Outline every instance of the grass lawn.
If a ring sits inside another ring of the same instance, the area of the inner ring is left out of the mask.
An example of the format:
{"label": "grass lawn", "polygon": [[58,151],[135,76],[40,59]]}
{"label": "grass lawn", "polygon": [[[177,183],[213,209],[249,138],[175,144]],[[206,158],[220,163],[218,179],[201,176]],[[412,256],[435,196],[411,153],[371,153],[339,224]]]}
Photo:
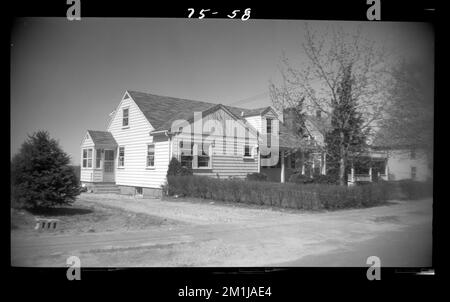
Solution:
{"label": "grass lawn", "polygon": [[[130,212],[125,210],[107,206],[85,200],[80,198],[71,206],[63,206],[46,210],[34,211],[11,209],[11,232],[15,232],[18,234],[28,235],[55,234],[78,234],[83,233],[106,232],[134,230],[141,230],[153,227],[158,227],[163,225],[178,224],[178,222],[164,218],[141,213]],[[36,222],[36,217],[51,219],[60,219],[58,229],[53,231],[35,230]]]}

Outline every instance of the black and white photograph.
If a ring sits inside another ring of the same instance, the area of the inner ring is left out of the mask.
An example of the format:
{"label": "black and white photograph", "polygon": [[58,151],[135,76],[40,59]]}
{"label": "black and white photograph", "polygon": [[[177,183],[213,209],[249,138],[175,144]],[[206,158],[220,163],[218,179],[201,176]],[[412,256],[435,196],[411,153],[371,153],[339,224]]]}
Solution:
{"label": "black and white photograph", "polygon": [[185,17],[83,17],[83,1],[80,14],[68,4],[67,16],[17,17],[12,24],[10,39],[10,75],[11,267],[94,267],[111,268],[160,267],[374,267],[372,278],[377,278],[376,268],[385,267],[431,269],[433,265],[433,179],[435,71],[435,28],[431,23],[410,21],[375,21],[254,18],[253,8],[215,9],[211,7],[183,9]]}

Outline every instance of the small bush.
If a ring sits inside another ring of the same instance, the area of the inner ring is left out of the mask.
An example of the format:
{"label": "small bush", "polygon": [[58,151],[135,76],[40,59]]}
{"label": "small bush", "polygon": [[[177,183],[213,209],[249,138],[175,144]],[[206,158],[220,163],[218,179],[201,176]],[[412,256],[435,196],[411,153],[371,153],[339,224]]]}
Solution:
{"label": "small bush", "polygon": [[267,175],[263,173],[250,173],[252,174],[247,174],[247,175],[246,179],[252,181],[267,181]]}
{"label": "small bush", "polygon": [[433,193],[433,185],[431,181],[425,182],[421,182],[409,180],[402,180],[397,182],[399,186],[400,190],[403,195],[403,198],[410,200],[415,200],[424,198],[431,197]]}
{"label": "small bush", "polygon": [[168,169],[167,176],[176,176],[193,175],[192,169],[189,167],[182,166],[180,162],[179,162],[177,158],[173,157],[170,162],[169,165]]}
{"label": "small bush", "polygon": [[294,183],[301,184],[312,183],[313,181],[311,177],[304,175],[303,175],[299,173],[294,173],[296,174],[292,174],[289,179],[289,182]]}
{"label": "small bush", "polygon": [[332,185],[338,184],[338,180],[336,176],[334,175],[326,174],[328,175],[315,175],[312,180],[313,183],[322,184],[334,184]]}
{"label": "small bush", "polygon": [[169,195],[176,195],[200,198],[204,198],[228,202],[240,202],[244,203],[309,210],[328,209],[326,210],[340,209],[354,207],[366,207],[378,205],[384,203],[387,199],[387,187],[379,184],[372,184],[365,186],[361,186],[345,187],[336,185],[320,184],[311,184],[279,183],[232,179],[220,179],[203,176],[169,176],[167,180],[169,185]]}
{"label": "small bush", "polygon": [[301,173],[295,173],[290,176],[289,181],[290,182],[300,184],[309,184],[313,183],[318,184],[334,184],[332,185],[338,184],[338,179],[333,175],[321,175],[321,174],[313,176],[311,179],[311,177],[306,175],[302,175]]}

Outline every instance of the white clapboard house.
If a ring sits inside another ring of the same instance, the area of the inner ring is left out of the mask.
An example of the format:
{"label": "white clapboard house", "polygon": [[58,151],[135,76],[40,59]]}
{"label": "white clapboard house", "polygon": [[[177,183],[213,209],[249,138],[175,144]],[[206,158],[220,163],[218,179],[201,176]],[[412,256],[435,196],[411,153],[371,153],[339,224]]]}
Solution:
{"label": "white clapboard house", "polygon": [[[284,182],[298,164],[299,152],[288,152],[302,145],[302,140],[285,127],[276,111],[271,106],[257,109],[246,109],[205,102],[168,97],[133,91],[126,91],[118,106],[111,114],[105,131],[87,130],[81,145],[81,182],[94,192],[115,192],[134,195],[157,196],[161,195],[161,187],[165,182],[170,158],[175,157],[184,165],[190,166],[195,174],[221,178],[237,177],[244,178],[250,173],[261,172],[268,174],[270,180]],[[273,144],[279,143],[279,161],[271,167],[261,169],[261,151],[262,139],[268,137],[273,138]],[[204,125],[200,132],[196,128],[198,124]]]}
{"label": "white clapboard house", "polygon": [[[286,109],[280,114],[270,106],[256,109],[247,109],[205,102],[168,97],[127,90],[116,108],[111,114],[105,131],[87,130],[81,145],[81,182],[92,192],[110,192],[151,197],[161,195],[161,187],[165,182],[170,159],[175,156],[183,165],[191,167],[195,175],[202,175],[221,178],[245,178],[249,173],[261,172],[267,175],[269,181],[286,182],[293,172],[305,174],[310,176],[327,173],[327,158],[322,151],[324,146],[324,134],[330,126],[330,122],[319,114],[306,116],[306,135],[301,138],[294,133],[292,110]],[[351,167],[348,177],[349,184],[368,181],[409,179],[422,180],[430,179],[432,173],[426,159],[421,154],[420,149],[379,145],[371,149],[366,155],[370,160],[370,164],[364,167]],[[266,146],[272,144],[278,147],[277,161],[270,165],[264,164]]]}

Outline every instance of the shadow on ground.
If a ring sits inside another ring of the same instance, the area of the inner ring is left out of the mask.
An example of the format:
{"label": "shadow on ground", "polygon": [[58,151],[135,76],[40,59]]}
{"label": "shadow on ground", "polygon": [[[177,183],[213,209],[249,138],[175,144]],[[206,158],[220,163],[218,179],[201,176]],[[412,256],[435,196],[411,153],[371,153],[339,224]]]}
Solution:
{"label": "shadow on ground", "polygon": [[68,216],[81,215],[90,214],[94,212],[92,209],[85,208],[67,207],[56,207],[52,208],[36,209],[32,209],[26,210],[31,214],[45,217],[58,216]]}

